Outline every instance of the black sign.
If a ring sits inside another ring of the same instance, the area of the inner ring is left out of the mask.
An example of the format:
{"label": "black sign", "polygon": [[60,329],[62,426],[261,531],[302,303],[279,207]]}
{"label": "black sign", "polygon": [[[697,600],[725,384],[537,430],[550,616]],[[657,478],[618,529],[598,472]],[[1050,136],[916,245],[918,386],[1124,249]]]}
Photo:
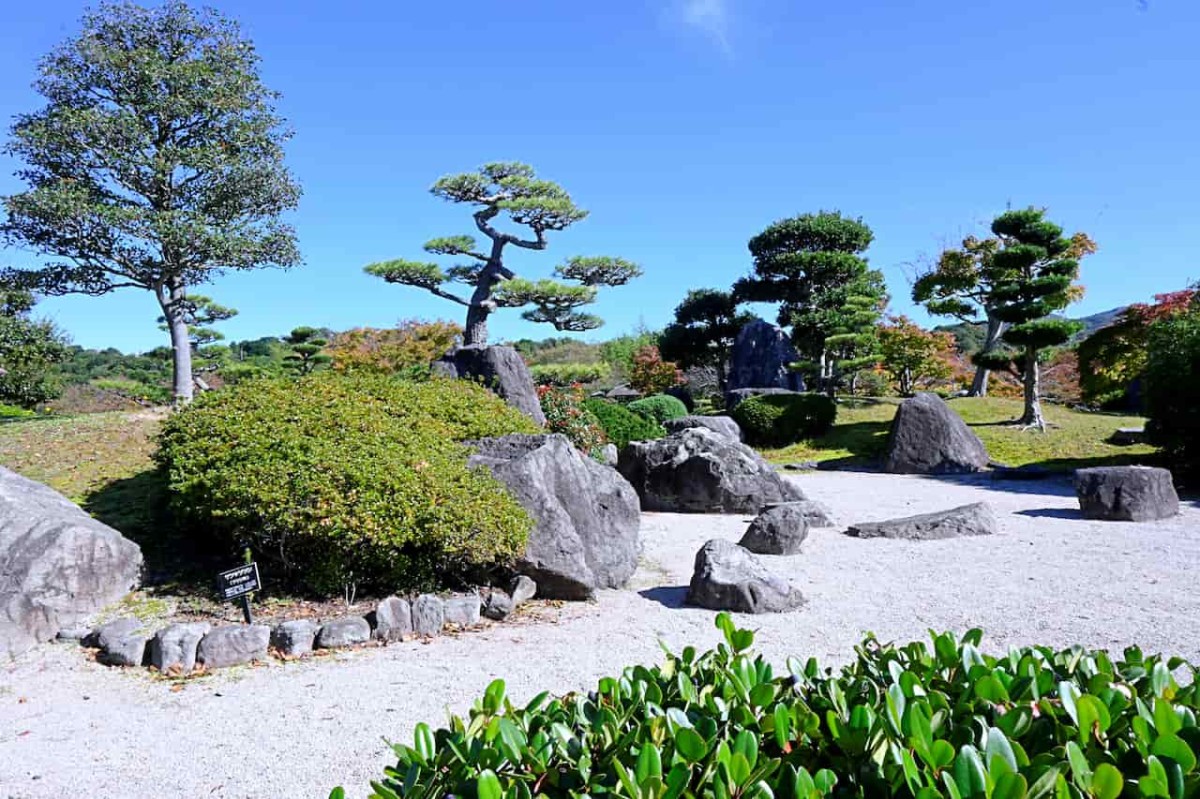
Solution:
{"label": "black sign", "polygon": [[260,579],[257,564],[252,563],[219,573],[217,578],[218,592],[223,600],[232,600],[260,589]]}

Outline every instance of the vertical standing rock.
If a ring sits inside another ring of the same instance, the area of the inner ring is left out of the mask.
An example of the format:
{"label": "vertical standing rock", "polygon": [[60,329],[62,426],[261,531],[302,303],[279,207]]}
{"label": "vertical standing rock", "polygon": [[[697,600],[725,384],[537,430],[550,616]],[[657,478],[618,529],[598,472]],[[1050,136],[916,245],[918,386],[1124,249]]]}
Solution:
{"label": "vertical standing rock", "polygon": [[529,416],[541,426],[546,422],[530,371],[518,352],[511,347],[502,346],[468,345],[454,349],[434,364],[434,372],[446,376],[478,381],[505,400],[508,404]]}
{"label": "vertical standing rock", "polygon": [[989,457],[983,443],[958,415],[937,394],[923,393],[901,403],[893,420],[888,438],[884,470],[895,473],[926,474],[948,474],[977,472],[987,468]]}

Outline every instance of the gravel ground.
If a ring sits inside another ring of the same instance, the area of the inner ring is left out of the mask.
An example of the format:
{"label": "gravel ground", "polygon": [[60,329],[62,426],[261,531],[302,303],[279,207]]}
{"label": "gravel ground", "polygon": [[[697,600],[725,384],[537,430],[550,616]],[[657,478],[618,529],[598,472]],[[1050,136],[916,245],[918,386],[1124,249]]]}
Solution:
{"label": "gravel ground", "polygon": [[[186,682],[179,691],[141,671],[120,671],[91,663],[72,645],[47,645],[0,669],[0,797],[58,797],[63,795],[194,797],[324,797],[340,783],[352,797],[361,797],[391,758],[382,737],[408,740],[417,721],[442,722],[447,712],[464,712],[492,678],[504,677],[513,696],[588,687],[627,664],[659,660],[658,639],[673,648],[716,643],[712,612],[680,607],[696,549],[713,536],[736,540],[745,528],[745,516],[644,515],[645,558],[630,590],[605,592],[597,602],[550,609],[543,620],[510,623],[425,644],[414,642],[313,660],[233,670]],[[926,542],[850,539],[834,528],[812,531],[801,556],[770,560],[805,591],[809,605],[796,613],[740,619],[758,631],[757,646],[778,662],[790,653],[843,662],[867,630],[885,639],[923,638],[928,630],[985,629],[984,648],[1001,652],[1011,644],[1040,643],[1119,649],[1130,642],[1200,661],[1200,509],[1188,502],[1180,516],[1167,522],[1135,524],[1082,521],[1066,482],[998,483],[985,479],[948,480],[837,472],[795,477],[811,497],[827,503],[840,525],[931,511],[984,499],[1000,514],[1001,532],[997,536]]]}

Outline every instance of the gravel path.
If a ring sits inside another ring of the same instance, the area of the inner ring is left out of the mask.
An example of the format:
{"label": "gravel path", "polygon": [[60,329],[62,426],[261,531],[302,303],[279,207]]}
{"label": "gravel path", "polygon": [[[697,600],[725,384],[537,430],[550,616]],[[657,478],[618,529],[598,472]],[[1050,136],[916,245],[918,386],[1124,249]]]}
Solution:
{"label": "gravel path", "polygon": [[[658,638],[673,648],[716,643],[712,612],[680,607],[695,551],[709,537],[739,538],[746,517],[644,515],[645,559],[630,591],[606,592],[597,601],[549,611],[549,620],[498,625],[482,632],[319,659],[223,672],[188,683],[179,692],[138,672],[123,672],[90,663],[71,645],[45,646],[0,669],[0,797],[57,797],[65,795],[195,797],[324,797],[340,783],[355,798],[392,760],[381,736],[407,740],[416,721],[442,722],[447,711],[463,712],[492,678],[504,677],[513,696],[588,687],[625,665],[659,660]],[[1020,643],[1072,644],[1118,649],[1130,642],[1200,661],[1200,509],[1188,502],[1180,516],[1162,524],[1082,522],[1067,483],[995,483],[986,479],[948,480],[837,472],[795,477],[810,496],[829,505],[839,525],[942,509],[979,500],[990,501],[1001,517],[1000,535],[929,543],[849,539],[836,528],[813,531],[801,556],[771,559],[804,590],[810,603],[798,613],[741,618],[758,631],[757,646],[778,662],[790,653],[843,662],[866,630],[890,640],[924,637],[927,629],[985,629],[984,647],[995,652]]]}

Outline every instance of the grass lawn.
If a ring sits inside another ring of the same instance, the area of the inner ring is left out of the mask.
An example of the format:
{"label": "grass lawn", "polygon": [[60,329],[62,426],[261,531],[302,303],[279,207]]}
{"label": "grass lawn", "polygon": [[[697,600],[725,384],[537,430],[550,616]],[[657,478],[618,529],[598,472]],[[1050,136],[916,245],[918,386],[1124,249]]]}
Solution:
{"label": "grass lawn", "polygon": [[[1049,428],[1046,433],[1014,427],[1009,423],[1020,416],[1023,404],[1017,400],[993,398],[958,398],[948,403],[972,428],[985,444],[992,460],[1013,466],[1036,465],[1051,469],[1067,471],[1087,465],[1108,465],[1152,461],[1157,451],[1149,445],[1118,446],[1108,443],[1107,438],[1120,427],[1142,427],[1145,421],[1143,417],[1079,412],[1053,405],[1043,405]],[[766,458],[775,463],[806,461],[843,461],[848,464],[866,464],[882,457],[890,424],[900,399],[861,400],[841,399],[834,429],[820,438],[781,449],[763,451]]]}

